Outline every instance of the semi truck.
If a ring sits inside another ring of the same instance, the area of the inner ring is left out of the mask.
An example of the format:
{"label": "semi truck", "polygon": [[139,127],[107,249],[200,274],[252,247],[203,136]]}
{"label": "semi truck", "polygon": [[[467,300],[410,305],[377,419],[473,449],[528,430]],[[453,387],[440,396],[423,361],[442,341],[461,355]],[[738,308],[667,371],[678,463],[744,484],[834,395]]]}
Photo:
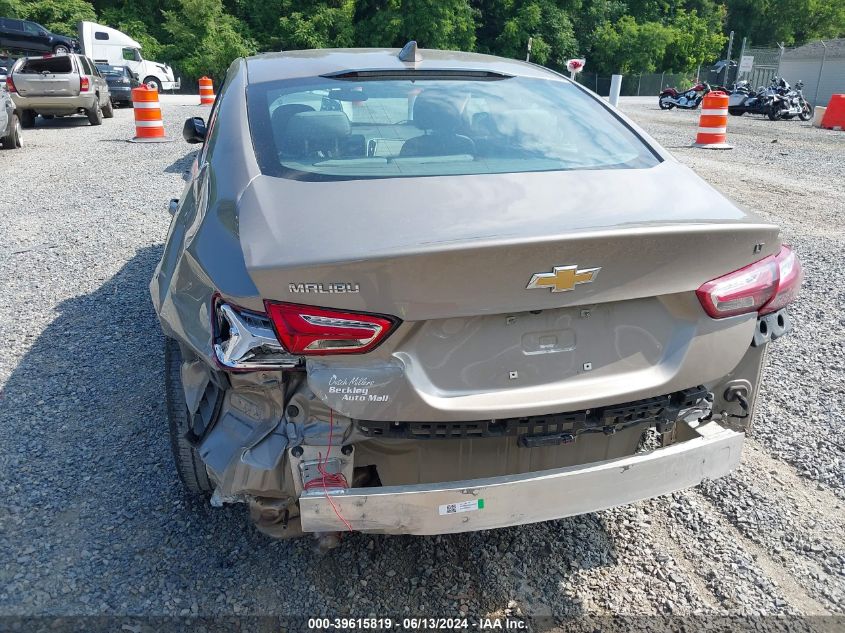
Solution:
{"label": "semi truck", "polygon": [[83,21],[78,24],[79,42],[85,55],[92,59],[95,63],[129,67],[142,83],[155,88],[160,92],[164,90],[178,90],[181,85],[181,78],[175,78],[172,68],[166,64],[144,59],[141,53],[141,44],[119,30],[92,22]]}

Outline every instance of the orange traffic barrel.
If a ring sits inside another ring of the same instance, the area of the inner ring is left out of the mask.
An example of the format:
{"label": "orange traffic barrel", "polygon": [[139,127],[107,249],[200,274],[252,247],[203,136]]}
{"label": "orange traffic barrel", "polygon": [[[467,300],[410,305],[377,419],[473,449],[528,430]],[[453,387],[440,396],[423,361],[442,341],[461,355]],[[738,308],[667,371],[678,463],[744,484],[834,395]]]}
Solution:
{"label": "orange traffic barrel", "polygon": [[732,146],[726,143],[726,130],[727,126],[729,97],[722,91],[708,93],[703,99],[696,139],[695,147],[711,149],[732,149]]}
{"label": "orange traffic barrel", "polygon": [[132,89],[133,110],[135,119],[136,135],[133,141],[156,141],[165,139],[165,132],[163,124],[158,92],[155,88],[150,88],[145,85]]}
{"label": "orange traffic barrel", "polygon": [[845,94],[833,94],[827,106],[821,121],[821,127],[836,130],[845,130]]}
{"label": "orange traffic barrel", "polygon": [[213,89],[213,80],[206,76],[202,76],[199,80],[200,105],[211,105],[214,103],[215,97]]}

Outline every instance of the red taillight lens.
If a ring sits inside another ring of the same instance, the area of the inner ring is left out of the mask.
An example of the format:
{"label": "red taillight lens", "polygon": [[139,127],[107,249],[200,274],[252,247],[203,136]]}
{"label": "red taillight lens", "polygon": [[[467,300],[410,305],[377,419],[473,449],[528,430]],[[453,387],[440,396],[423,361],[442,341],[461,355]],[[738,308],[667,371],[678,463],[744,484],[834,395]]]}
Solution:
{"label": "red taillight lens", "polygon": [[84,92],[89,90],[90,83],[89,78],[85,76],[81,76],[80,79],[80,92]]}
{"label": "red taillight lens", "polygon": [[784,245],[776,257],[779,270],[779,279],[777,291],[773,299],[759,312],[765,314],[777,311],[789,304],[797,298],[803,278],[803,271],[798,257],[790,247]]}
{"label": "red taillight lens", "polygon": [[753,312],[764,314],[778,310],[792,301],[797,296],[802,277],[801,264],[790,247],[784,245],[777,255],[767,257],[746,267],[710,281],[701,286],[696,293],[707,314],[713,318],[720,318]]}
{"label": "red taillight lens", "polygon": [[265,305],[280,343],[290,354],[317,355],[361,353],[370,351],[383,341],[399,322],[395,318],[386,316],[347,312],[324,308],[285,303],[275,303],[267,301]]}
{"label": "red taillight lens", "polygon": [[13,79],[11,75],[7,75],[6,80],[6,87],[9,93],[13,93],[17,92],[16,88],[14,84]]}

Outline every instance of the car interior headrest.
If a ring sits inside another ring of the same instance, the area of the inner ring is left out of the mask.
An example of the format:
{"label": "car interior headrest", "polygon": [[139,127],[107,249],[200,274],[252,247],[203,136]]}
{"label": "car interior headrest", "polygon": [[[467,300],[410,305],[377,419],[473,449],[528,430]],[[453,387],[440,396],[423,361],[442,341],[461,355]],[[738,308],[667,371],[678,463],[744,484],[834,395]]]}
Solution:
{"label": "car interior headrest", "polygon": [[310,143],[336,140],[350,135],[351,129],[350,121],[344,112],[330,111],[312,111],[310,112],[300,112],[293,115],[288,122],[285,131],[285,136],[293,141],[306,141]]}
{"label": "car interior headrest", "polygon": [[431,90],[425,90],[415,98],[413,109],[413,121],[416,126],[421,129],[447,133],[454,133],[462,127],[461,111],[453,95],[443,91]]}
{"label": "car interior headrest", "polygon": [[303,104],[286,104],[278,107],[272,112],[271,119],[271,126],[278,137],[285,132],[288,123],[293,116],[302,112],[314,112],[314,107]]}

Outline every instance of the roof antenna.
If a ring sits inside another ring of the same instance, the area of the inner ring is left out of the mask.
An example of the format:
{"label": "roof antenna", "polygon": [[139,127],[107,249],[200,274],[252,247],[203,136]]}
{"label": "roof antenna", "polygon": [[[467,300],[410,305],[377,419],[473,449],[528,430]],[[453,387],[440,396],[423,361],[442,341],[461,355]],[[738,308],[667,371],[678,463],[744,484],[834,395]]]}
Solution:
{"label": "roof antenna", "polygon": [[422,55],[419,53],[416,40],[411,40],[402,48],[398,55],[398,59],[403,62],[418,62],[422,61]]}

